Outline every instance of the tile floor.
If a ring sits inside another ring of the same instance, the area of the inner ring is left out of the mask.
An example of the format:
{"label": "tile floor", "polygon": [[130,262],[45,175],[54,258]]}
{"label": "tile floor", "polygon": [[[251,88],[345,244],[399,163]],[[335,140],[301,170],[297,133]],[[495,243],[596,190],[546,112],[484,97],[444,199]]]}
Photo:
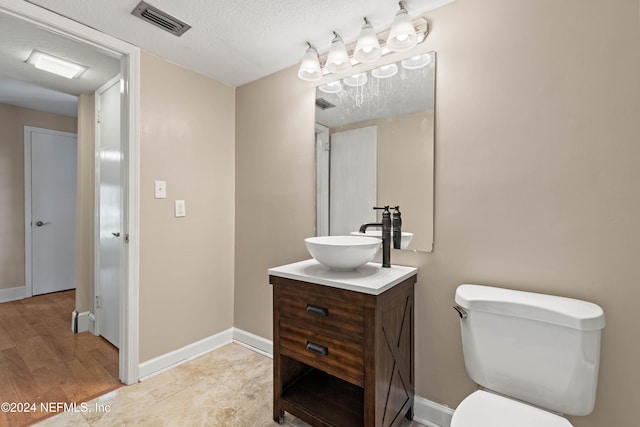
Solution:
{"label": "tile floor", "polygon": [[[279,426],[272,419],[272,360],[237,344],[230,344],[194,360],[164,372],[143,382],[116,390],[86,403],[84,407],[78,402],[76,412],[64,412],[38,423],[37,427],[58,426],[202,426],[247,427]],[[303,427],[308,425],[286,413],[285,426]],[[404,420],[402,427],[421,427],[418,423]]]}

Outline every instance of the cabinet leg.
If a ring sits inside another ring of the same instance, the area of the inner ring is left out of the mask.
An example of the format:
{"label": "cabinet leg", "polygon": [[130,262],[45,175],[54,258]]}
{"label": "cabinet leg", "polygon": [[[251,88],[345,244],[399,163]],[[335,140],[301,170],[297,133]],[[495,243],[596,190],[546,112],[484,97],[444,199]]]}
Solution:
{"label": "cabinet leg", "polygon": [[413,420],[414,416],[414,408],[412,405],[408,410],[405,416],[408,420]]}
{"label": "cabinet leg", "polygon": [[279,424],[283,424],[284,422],[284,410],[274,407],[274,411],[273,416],[274,421],[278,423]]}

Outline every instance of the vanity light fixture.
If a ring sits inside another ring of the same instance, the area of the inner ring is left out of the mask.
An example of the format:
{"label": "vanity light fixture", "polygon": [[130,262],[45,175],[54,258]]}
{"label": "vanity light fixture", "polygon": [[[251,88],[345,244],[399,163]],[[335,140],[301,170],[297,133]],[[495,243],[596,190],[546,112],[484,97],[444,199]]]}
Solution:
{"label": "vanity light fixture", "polygon": [[398,73],[398,66],[394,63],[384,65],[375,69],[371,71],[372,77],[380,79],[388,78],[392,77]]}
{"label": "vanity light fixture", "polygon": [[308,42],[307,43],[308,48],[299,67],[298,76],[299,78],[306,81],[316,81],[322,78],[322,72],[319,59],[317,50]]}
{"label": "vanity light fixture", "polygon": [[340,81],[341,80],[335,80],[319,86],[318,87],[319,90],[325,93],[338,93],[343,90],[342,89],[342,85]]}
{"label": "vanity light fixture", "polygon": [[359,73],[343,79],[344,84],[348,86],[354,87],[358,87],[364,85],[368,80],[367,73]]}
{"label": "vanity light fixture", "polygon": [[378,60],[382,54],[382,50],[376,33],[368,19],[365,16],[364,21],[365,23],[362,28],[357,41],[353,56],[358,61],[362,63],[369,63]]}
{"label": "vanity light fixture", "polygon": [[78,78],[88,69],[88,67],[68,61],[58,57],[35,50],[34,49],[26,62],[39,69],[64,77],[69,79]]}
{"label": "vanity light fixture", "polygon": [[402,61],[401,62],[402,67],[406,69],[412,70],[419,69],[425,67],[430,64],[431,58],[429,54],[425,54],[421,55],[418,55]]}
{"label": "vanity light fixture", "polygon": [[338,33],[334,31],[334,35],[328,55],[326,64],[325,66],[328,71],[332,73],[340,73],[348,71],[352,66],[350,58],[343,40]]}
{"label": "vanity light fixture", "polygon": [[302,79],[308,81],[316,81],[320,80],[329,73],[339,74],[348,72],[353,66],[363,63],[375,62],[381,57],[393,52],[407,51],[425,40],[428,34],[429,24],[427,20],[423,18],[411,19],[405,6],[405,1],[399,1],[400,8],[397,13],[390,29],[377,34],[366,16],[357,41],[347,46],[339,34],[335,31],[328,54],[320,57],[316,49],[307,41],[307,50],[300,65],[298,76]]}
{"label": "vanity light fixture", "polygon": [[396,14],[390,30],[386,44],[389,50],[396,52],[406,51],[412,48],[417,44],[418,40],[415,28],[411,19],[408,14],[403,1],[399,1],[400,8]]}

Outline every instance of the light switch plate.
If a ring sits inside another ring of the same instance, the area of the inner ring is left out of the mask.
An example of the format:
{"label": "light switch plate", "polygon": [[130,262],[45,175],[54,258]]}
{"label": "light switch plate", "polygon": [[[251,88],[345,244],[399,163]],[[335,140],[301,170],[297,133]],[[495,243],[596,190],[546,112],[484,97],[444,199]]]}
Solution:
{"label": "light switch plate", "polygon": [[185,201],[183,200],[175,200],[175,217],[185,217],[186,215],[186,208]]}
{"label": "light switch plate", "polygon": [[156,199],[164,199],[168,196],[167,195],[166,189],[167,191],[166,181],[155,180],[155,188],[154,195]]}

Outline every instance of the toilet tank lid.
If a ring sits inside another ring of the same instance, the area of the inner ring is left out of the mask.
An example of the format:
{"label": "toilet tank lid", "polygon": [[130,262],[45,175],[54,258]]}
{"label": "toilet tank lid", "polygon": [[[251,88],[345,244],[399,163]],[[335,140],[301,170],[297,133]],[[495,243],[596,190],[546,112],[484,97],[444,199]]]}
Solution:
{"label": "toilet tank lid", "polygon": [[462,307],[472,312],[478,311],[517,317],[540,321],[564,326],[580,330],[598,330],[605,327],[605,316],[601,307],[593,303],[570,298],[506,289],[481,285],[463,284],[456,289],[455,302]]}

